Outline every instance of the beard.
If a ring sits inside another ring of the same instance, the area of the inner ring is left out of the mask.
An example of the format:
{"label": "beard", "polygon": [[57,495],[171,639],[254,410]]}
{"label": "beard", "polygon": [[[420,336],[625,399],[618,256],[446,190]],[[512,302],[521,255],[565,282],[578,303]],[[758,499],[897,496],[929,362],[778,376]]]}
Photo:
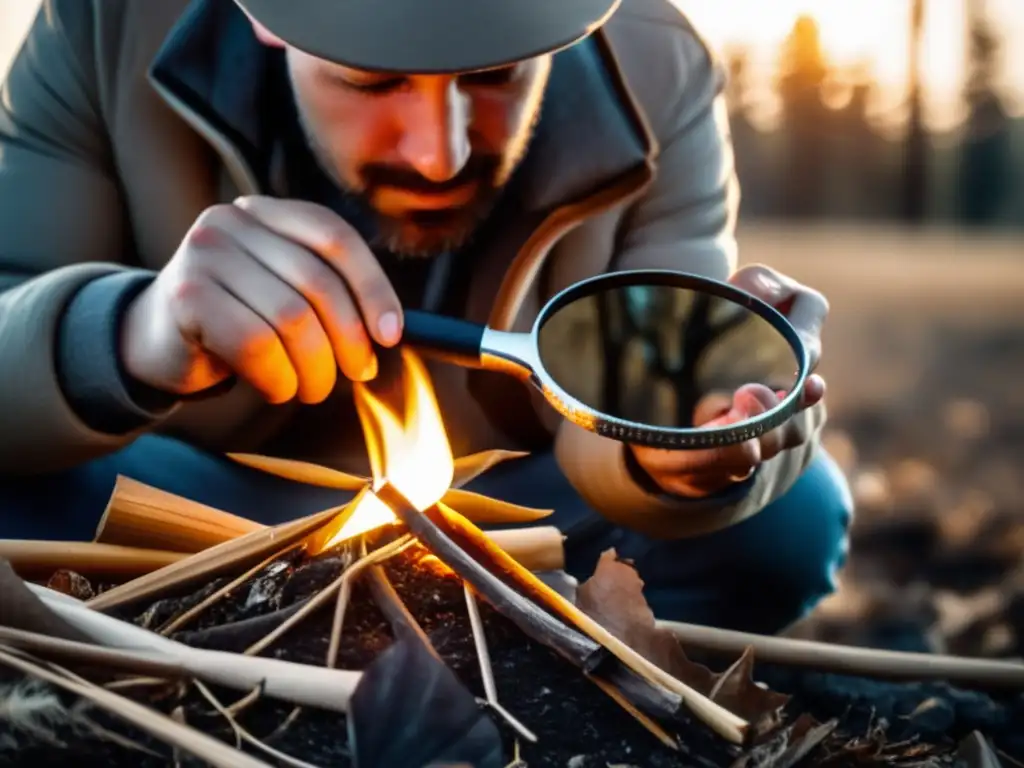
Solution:
{"label": "beard", "polygon": [[[386,250],[400,257],[415,258],[431,258],[466,247],[497,205],[509,180],[525,154],[539,118],[539,108],[521,135],[513,137],[501,154],[474,153],[455,177],[442,183],[432,182],[412,169],[368,162],[356,170],[356,180],[346,180],[325,142],[321,140],[297,100],[297,113],[306,142],[318,166],[351,200],[373,224],[369,246]],[[427,194],[449,191],[473,184],[477,192],[467,204],[448,208],[415,210],[398,216],[385,214],[372,204],[375,191],[384,187]]]}

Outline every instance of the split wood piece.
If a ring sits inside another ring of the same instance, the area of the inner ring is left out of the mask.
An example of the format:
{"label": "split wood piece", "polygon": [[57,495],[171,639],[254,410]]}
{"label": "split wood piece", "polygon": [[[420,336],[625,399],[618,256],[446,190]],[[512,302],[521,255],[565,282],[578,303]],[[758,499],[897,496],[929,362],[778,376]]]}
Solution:
{"label": "split wood piece", "polygon": [[171,746],[191,754],[217,768],[271,768],[270,765],[184,724],[179,723],[157,711],[101,687],[76,679],[71,679],[5,650],[0,650],[0,663],[65,690],[87,700]]}
{"label": "split wood piece", "polygon": [[488,539],[484,533],[470,522],[443,504],[439,504],[428,513],[436,524],[447,530],[460,545],[474,550],[480,560],[492,563],[499,572],[527,595],[556,613],[562,620],[575,627],[616,657],[626,666],[642,677],[680,696],[690,711],[722,737],[735,744],[744,744],[749,734],[749,723],[671,675],[618,639],[610,632],[529,571],[521,567]]}
{"label": "split wood piece", "polygon": [[[359,679],[359,672],[332,670],[275,659],[254,658],[232,653],[194,648],[163,637],[133,624],[104,615],[64,596],[30,585],[46,606],[89,639],[101,646],[97,651],[116,649],[124,652],[141,654],[154,662],[170,662],[178,671],[171,676],[190,676],[247,693],[257,686],[268,696],[292,703],[343,712]],[[130,670],[140,675],[158,676],[157,666],[141,666]],[[77,642],[76,646],[92,647]],[[71,641],[58,640],[66,644]]]}
{"label": "split wood piece", "polygon": [[116,587],[89,600],[88,604],[97,610],[109,610],[159,595],[164,596],[200,582],[207,582],[225,573],[243,570],[305,538],[332,520],[343,511],[341,507],[269,528],[262,528],[189,556],[158,570]]}
{"label": "split wood piece", "polygon": [[96,530],[95,541],[130,546],[142,546],[194,554],[224,541],[248,534],[263,527],[260,523],[201,504],[150,486],[128,477],[118,475],[113,492]]}
{"label": "split wood piece", "polygon": [[119,580],[131,579],[171,565],[183,559],[184,555],[180,553],[151,549],[87,542],[64,541],[0,540],[0,559],[7,559],[18,575],[26,579],[47,579],[56,571],[66,569],[93,578]]}
{"label": "split wood piece", "polygon": [[[607,661],[616,662],[600,645],[520,594],[465,551],[433,519],[443,518],[445,513],[433,508],[426,513],[418,511],[395,489],[386,484],[375,492],[430,550],[497,610],[530,637],[552,649],[586,673],[590,673]],[[631,694],[639,705],[668,718],[674,716],[680,705],[680,697],[662,686],[638,675],[622,664],[611,663],[608,677],[614,676],[616,684],[623,683],[622,692]],[[485,539],[484,534],[478,532],[478,538]],[[502,551],[491,543],[490,548]]]}
{"label": "split wood piece", "polygon": [[[96,534],[96,542],[195,553],[265,528],[262,524],[203,505],[122,476],[118,481]],[[528,568],[535,571],[564,569],[564,537],[553,525],[524,528],[495,530],[488,533],[506,552]],[[314,553],[329,540],[339,527],[338,521],[331,521],[331,525],[323,525],[322,536],[310,540],[309,550]],[[511,517],[501,517],[495,524],[531,522],[533,517],[524,520],[520,514]],[[453,494],[454,508],[464,511],[465,496]],[[485,454],[471,457],[489,467],[496,462]],[[463,467],[464,472],[477,472],[481,468],[476,463]],[[514,457],[520,454],[508,453]]]}
{"label": "split wood piece", "polygon": [[761,662],[815,669],[839,673],[898,680],[942,680],[962,685],[984,688],[1024,689],[1024,664],[944,655],[903,652],[835,645],[791,638],[765,636],[729,630],[658,620],[657,626],[670,632],[683,644],[707,651],[729,655],[742,654],[747,647],[752,648],[755,656]]}

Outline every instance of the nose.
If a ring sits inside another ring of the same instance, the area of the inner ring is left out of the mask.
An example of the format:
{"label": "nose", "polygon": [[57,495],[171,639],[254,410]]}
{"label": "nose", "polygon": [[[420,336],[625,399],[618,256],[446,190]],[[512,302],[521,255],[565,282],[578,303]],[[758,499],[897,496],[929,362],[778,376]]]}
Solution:
{"label": "nose", "polygon": [[465,167],[470,155],[469,127],[471,118],[471,106],[468,98],[459,88],[455,78],[432,78],[418,89],[414,108],[409,110],[400,147],[403,159],[426,179],[440,184],[453,178]]}

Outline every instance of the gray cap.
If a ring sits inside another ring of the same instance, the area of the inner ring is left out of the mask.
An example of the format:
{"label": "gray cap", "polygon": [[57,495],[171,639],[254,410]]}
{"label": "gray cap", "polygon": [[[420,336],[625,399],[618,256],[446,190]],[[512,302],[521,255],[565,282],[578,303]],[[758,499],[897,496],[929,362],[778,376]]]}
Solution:
{"label": "gray cap", "polygon": [[568,47],[597,30],[613,13],[622,0],[235,0],[253,18],[290,45],[313,56],[361,70],[427,74],[461,72],[498,67]]}

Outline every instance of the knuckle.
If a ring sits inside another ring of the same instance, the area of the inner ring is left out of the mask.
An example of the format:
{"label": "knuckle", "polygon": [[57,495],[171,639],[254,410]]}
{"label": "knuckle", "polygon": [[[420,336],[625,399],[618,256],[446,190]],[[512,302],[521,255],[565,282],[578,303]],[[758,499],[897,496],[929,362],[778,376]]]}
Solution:
{"label": "knuckle", "polygon": [[315,321],[315,314],[309,304],[301,296],[296,296],[281,303],[275,310],[271,319],[272,324],[281,332],[290,335],[302,332],[310,323]]}
{"label": "knuckle", "polygon": [[277,356],[279,349],[279,338],[269,329],[253,329],[246,330],[238,342],[237,356],[239,365],[247,369],[261,366],[269,359]]}
{"label": "knuckle", "polygon": [[321,301],[331,300],[337,295],[341,282],[335,273],[323,264],[317,262],[304,267],[296,278],[296,287],[307,297]]}
{"label": "knuckle", "polygon": [[237,221],[239,217],[239,213],[237,208],[229,204],[216,204],[204,210],[196,220],[197,227],[208,226],[218,227],[230,222]]}
{"label": "knuckle", "polygon": [[209,294],[209,285],[205,280],[184,276],[172,283],[167,292],[167,299],[173,313],[181,317],[196,320],[200,319]]}
{"label": "knuckle", "polygon": [[399,303],[390,282],[383,276],[365,275],[351,281],[353,292],[361,304],[373,311],[381,312],[392,309],[397,310]]}

